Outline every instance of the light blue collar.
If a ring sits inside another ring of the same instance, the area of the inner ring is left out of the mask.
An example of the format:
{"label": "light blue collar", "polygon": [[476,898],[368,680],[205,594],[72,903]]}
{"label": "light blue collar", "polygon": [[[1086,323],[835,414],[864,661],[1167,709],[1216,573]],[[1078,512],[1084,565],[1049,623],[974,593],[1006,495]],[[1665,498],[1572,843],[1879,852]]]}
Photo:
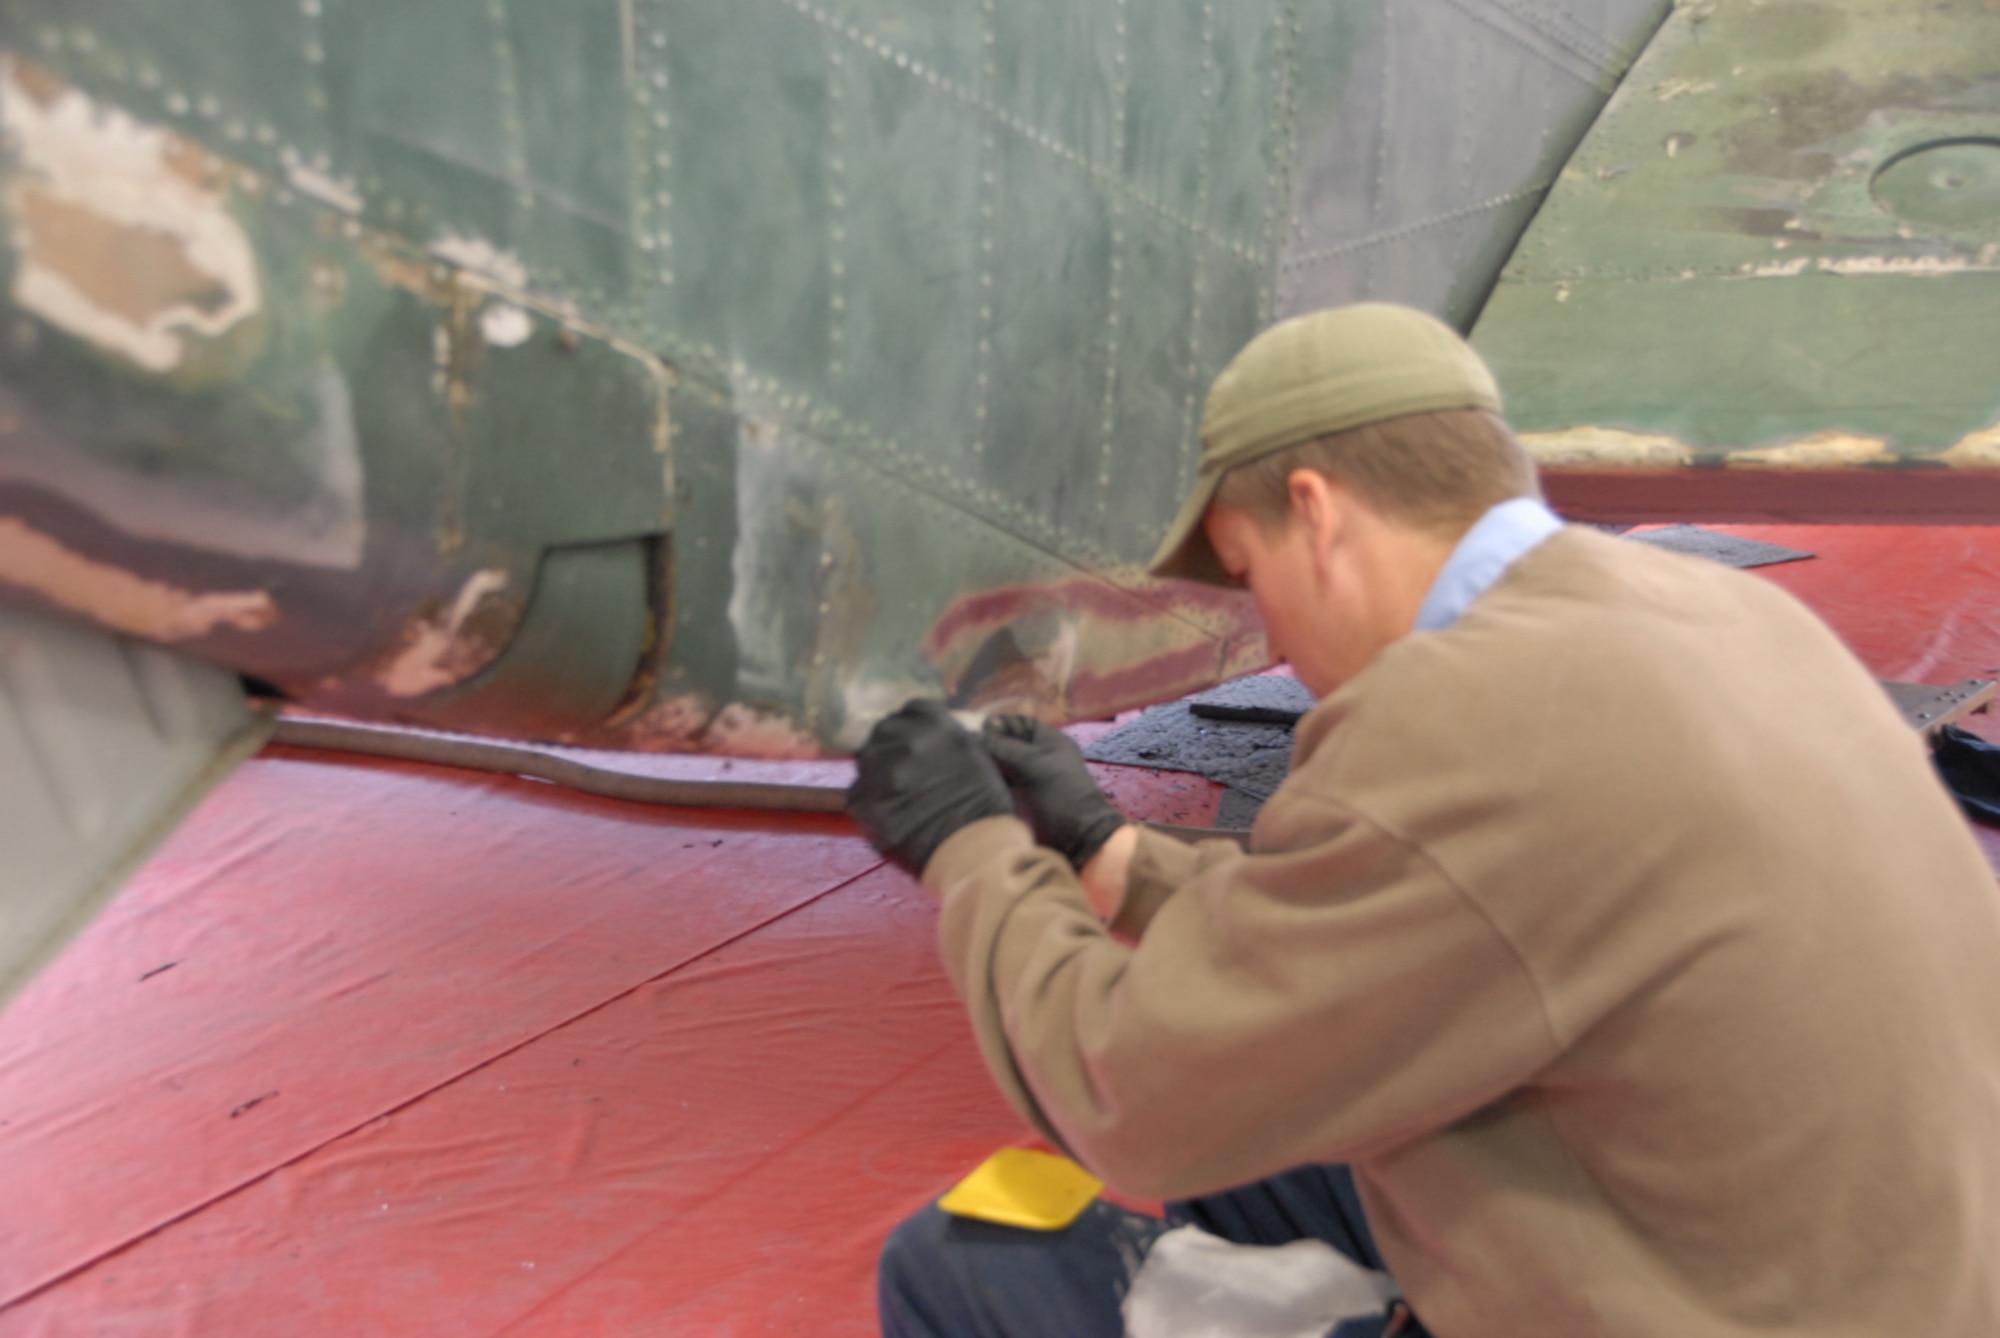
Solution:
{"label": "light blue collar", "polygon": [[1539,499],[1521,497],[1491,507],[1461,538],[1439,573],[1420,608],[1415,623],[1416,631],[1436,631],[1449,627],[1519,559],[1561,529],[1563,523]]}

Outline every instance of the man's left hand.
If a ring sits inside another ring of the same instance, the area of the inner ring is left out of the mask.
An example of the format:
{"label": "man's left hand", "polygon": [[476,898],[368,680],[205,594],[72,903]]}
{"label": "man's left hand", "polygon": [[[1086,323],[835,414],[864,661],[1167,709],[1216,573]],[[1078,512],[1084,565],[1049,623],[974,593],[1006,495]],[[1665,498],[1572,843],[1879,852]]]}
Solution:
{"label": "man's left hand", "polygon": [[937,848],[961,828],[987,817],[1015,814],[1014,799],[1004,778],[977,738],[958,725],[941,701],[917,699],[878,723],[856,756],[857,778],[847,795],[847,808],[873,847],[909,872],[920,875]]}

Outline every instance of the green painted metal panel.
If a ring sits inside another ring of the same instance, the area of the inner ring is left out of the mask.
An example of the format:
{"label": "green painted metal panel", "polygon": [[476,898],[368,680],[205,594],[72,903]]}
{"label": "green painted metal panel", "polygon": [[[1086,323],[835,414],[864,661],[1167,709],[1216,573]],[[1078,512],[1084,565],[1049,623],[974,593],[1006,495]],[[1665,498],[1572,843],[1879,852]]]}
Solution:
{"label": "green painted metal panel", "polygon": [[[632,671],[619,628],[659,611],[672,621],[631,686],[653,696],[603,724],[594,743],[771,751],[842,745],[895,695],[928,690],[1060,716],[1158,698],[1256,663],[1263,653],[1243,601],[1152,584],[1138,570],[1191,475],[1201,394],[1259,325],[1310,305],[1382,295],[1468,318],[1535,201],[1665,9],[1664,0],[1246,3],[1000,0],[302,0],[279,6],[237,0],[4,0],[0,24],[17,106],[118,127],[111,139],[15,136],[0,181],[15,224],[35,191],[66,199],[60,160],[142,147],[181,223],[123,217],[120,245],[160,254],[113,283],[101,262],[5,229],[6,312],[56,362],[0,365],[7,393],[67,395],[75,413],[45,416],[53,466],[27,479],[21,450],[0,439],[0,508],[85,560],[204,591],[257,591],[272,602],[267,626],[218,628],[184,644],[324,706],[520,733],[554,727],[522,706],[468,719],[466,685],[501,673],[535,623],[546,556],[582,543],[643,541],[665,586],[612,618],[602,656],[577,661],[582,679]],[[313,491],[313,427],[336,377],[352,413],[346,494],[360,498],[360,553],[344,566],[218,552],[215,541]],[[251,256],[255,298],[226,320],[147,284],[201,259],[191,228]],[[152,471],[173,494],[211,454],[240,476],[204,525],[161,526],[110,500]],[[80,281],[132,308],[116,320],[24,290],[20,273]],[[123,321],[169,337],[152,365],[137,365],[106,331]],[[115,450],[93,404],[151,406]]]}
{"label": "green painted metal panel", "polygon": [[613,543],[558,548],[546,553],[536,574],[524,616],[496,661],[471,679],[425,700],[420,721],[448,727],[462,723],[473,728],[495,717],[518,721],[522,731],[559,740],[592,730],[628,701],[653,638],[652,596],[659,561],[652,544],[636,539]]}
{"label": "green painted metal panel", "polygon": [[1915,479],[1897,471],[1991,470],[2000,455],[2000,207],[1991,203],[2000,155],[2000,11],[1984,4],[1867,0],[1842,4],[1697,5],[1677,11],[1609,105],[1516,251],[1474,334],[1502,380],[1513,419],[1558,474],[1658,469],[1688,463],[1734,469],[1808,467],[1870,471],[1881,496]]}

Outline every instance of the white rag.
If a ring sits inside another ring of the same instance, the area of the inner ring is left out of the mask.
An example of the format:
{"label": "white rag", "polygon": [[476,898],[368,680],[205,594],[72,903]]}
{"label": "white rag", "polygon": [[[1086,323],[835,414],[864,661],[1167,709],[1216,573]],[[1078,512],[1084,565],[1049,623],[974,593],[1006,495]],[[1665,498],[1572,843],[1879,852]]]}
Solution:
{"label": "white rag", "polygon": [[1363,1267],[1320,1240],[1306,1239],[1279,1246],[1239,1245],[1188,1225],[1166,1232],[1156,1242],[1135,1277],[1123,1307],[1128,1338],[1324,1338],[1341,1320],[1381,1314],[1401,1292],[1389,1275]]}

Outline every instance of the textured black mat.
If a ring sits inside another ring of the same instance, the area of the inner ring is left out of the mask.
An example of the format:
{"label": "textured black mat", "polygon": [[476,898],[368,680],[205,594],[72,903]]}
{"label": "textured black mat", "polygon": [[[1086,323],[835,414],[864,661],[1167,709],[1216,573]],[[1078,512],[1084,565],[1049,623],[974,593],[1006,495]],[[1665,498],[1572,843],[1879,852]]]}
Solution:
{"label": "textured black mat", "polygon": [[1813,558],[1814,554],[1756,540],[1724,534],[1692,525],[1675,525],[1660,529],[1627,534],[1627,539],[1676,552],[1706,558],[1735,568],[1744,569]]}
{"label": "textured black mat", "polygon": [[1085,752],[1088,760],[1199,774],[1261,801],[1276,790],[1288,773],[1292,739],[1289,727],[1205,720],[1193,714],[1191,703],[1184,701],[1149,710],[1138,719],[1105,736]]}
{"label": "textured black mat", "polygon": [[1289,729],[1316,704],[1311,692],[1294,678],[1281,675],[1257,675],[1228,682],[1185,699],[1195,716],[1207,719],[1246,723],[1279,725]]}

